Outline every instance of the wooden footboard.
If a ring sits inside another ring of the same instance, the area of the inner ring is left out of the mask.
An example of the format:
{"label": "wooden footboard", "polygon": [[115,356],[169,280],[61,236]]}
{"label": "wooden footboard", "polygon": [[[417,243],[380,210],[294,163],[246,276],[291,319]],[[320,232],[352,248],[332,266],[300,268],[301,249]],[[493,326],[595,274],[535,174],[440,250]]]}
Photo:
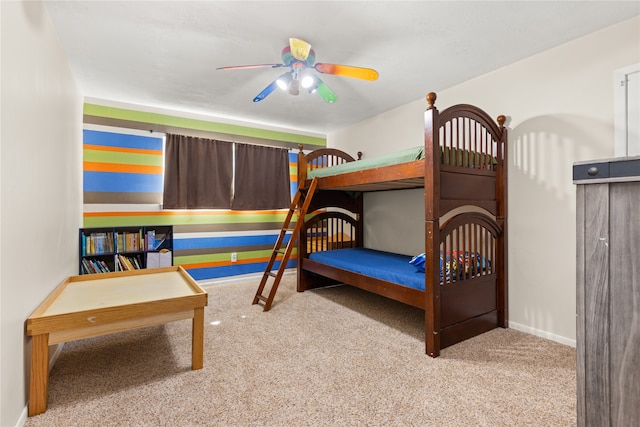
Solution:
{"label": "wooden footboard", "polygon": [[495,220],[486,214],[475,212],[467,212],[455,216],[445,223],[440,230],[439,264],[444,268],[439,283],[433,290],[438,293],[432,297],[440,303],[433,312],[440,312],[439,318],[433,318],[431,313],[425,312],[427,323],[433,324],[440,342],[433,346],[441,349],[499,326],[499,319],[504,309],[505,302],[501,300],[503,284],[500,272],[503,267],[499,249],[503,232]]}

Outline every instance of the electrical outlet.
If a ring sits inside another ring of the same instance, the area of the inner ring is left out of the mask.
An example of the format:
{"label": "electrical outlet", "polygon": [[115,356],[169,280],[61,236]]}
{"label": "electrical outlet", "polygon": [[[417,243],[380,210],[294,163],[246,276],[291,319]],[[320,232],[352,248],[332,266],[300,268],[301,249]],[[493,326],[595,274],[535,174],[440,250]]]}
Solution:
{"label": "electrical outlet", "polygon": [[231,253],[231,262],[233,263],[237,262],[237,253],[233,252],[235,253]]}

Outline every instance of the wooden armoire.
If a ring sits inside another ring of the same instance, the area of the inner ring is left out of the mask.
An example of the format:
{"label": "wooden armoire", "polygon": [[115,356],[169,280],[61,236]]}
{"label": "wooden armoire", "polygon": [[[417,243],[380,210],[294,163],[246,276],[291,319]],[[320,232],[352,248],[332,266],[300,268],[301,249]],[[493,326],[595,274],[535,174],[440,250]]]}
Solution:
{"label": "wooden armoire", "polygon": [[640,157],[625,157],[615,159],[575,163],[573,169],[573,178],[577,188],[577,274],[577,414],[578,426],[631,426],[640,424]]}

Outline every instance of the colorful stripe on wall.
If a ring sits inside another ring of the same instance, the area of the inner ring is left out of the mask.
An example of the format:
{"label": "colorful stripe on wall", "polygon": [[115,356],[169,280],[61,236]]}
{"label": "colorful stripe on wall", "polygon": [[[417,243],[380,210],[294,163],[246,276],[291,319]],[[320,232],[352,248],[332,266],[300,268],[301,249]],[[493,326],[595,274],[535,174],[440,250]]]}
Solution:
{"label": "colorful stripe on wall", "polygon": [[[264,271],[288,211],[284,209],[263,211],[200,210],[161,210],[162,197],[163,141],[162,137],[141,135],[137,131],[130,134],[123,131],[84,129],[84,221],[83,227],[108,227],[174,225],[174,265],[183,265],[196,281],[254,273],[260,273]],[[289,152],[289,158],[292,196],[297,190],[297,151],[293,150]],[[295,250],[286,267],[292,268],[296,265]],[[237,254],[237,262],[231,262],[231,253]]]}
{"label": "colorful stripe on wall", "polygon": [[297,171],[298,167],[297,166],[298,156],[298,152],[289,152],[289,161],[290,175],[291,197],[293,198],[298,189],[298,185],[297,178],[298,180]]}
{"label": "colorful stripe on wall", "polygon": [[[272,211],[168,211],[146,212],[84,212],[84,227],[92,227],[174,225],[174,265],[181,265],[197,280],[203,280],[259,272],[263,272],[270,257],[282,225],[287,214],[288,210],[276,210]],[[295,267],[295,249],[287,267]],[[237,253],[237,262],[231,262],[231,253]],[[289,241],[290,234],[286,234],[285,242]]]}
{"label": "colorful stripe on wall", "polygon": [[277,141],[318,146],[326,146],[326,138],[258,128],[209,121],[157,113],[138,111],[127,109],[84,103],[84,112],[85,116],[91,116],[168,126],[186,129],[211,132]]}
{"label": "colorful stripe on wall", "polygon": [[84,203],[96,204],[147,203],[161,203],[163,186],[163,141],[162,137],[136,135],[84,129],[83,134],[83,183]]}

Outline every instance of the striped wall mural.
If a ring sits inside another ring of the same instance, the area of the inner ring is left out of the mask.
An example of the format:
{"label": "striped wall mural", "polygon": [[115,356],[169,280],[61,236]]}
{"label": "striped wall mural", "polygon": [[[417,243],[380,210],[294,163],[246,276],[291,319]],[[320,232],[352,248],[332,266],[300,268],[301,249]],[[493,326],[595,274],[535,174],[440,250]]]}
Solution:
{"label": "striped wall mural", "polygon": [[158,204],[162,202],[163,146],[163,137],[156,137],[126,134],[85,129],[83,133],[83,183],[84,203],[126,203],[141,204],[154,203]]}
{"label": "striped wall mural", "polygon": [[[163,135],[132,131],[101,126],[85,125],[83,151],[84,227],[101,227],[155,225],[174,225],[174,265],[183,265],[195,280],[209,280],[224,277],[263,272],[265,268],[287,213],[287,209],[264,211],[197,210],[162,210]],[[292,196],[297,190],[297,152],[289,152]],[[295,255],[288,262],[288,267],[295,267]],[[237,262],[231,262],[231,253],[237,253]]]}

